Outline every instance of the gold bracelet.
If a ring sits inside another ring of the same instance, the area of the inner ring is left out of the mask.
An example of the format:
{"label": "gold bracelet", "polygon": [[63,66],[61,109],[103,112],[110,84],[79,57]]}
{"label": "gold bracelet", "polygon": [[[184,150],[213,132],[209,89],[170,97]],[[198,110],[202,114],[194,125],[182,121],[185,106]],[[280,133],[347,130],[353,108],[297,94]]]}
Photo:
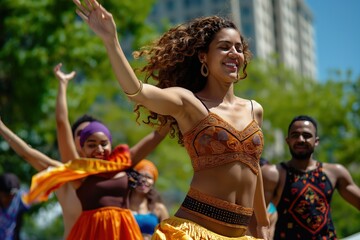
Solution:
{"label": "gold bracelet", "polygon": [[129,97],[134,97],[138,95],[142,90],[143,89],[143,85],[142,81],[138,80],[140,85],[139,89],[134,93],[130,94],[124,91],[125,94]]}

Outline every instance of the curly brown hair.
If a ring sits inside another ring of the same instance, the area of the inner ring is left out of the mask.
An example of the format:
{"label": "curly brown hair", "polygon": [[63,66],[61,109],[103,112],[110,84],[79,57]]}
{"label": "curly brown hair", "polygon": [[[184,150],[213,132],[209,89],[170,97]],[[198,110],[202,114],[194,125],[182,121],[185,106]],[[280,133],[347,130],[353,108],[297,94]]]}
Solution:
{"label": "curly brown hair", "polygon": [[[202,90],[205,86],[207,81],[206,77],[202,76],[200,71],[201,65],[198,56],[199,53],[208,51],[209,46],[217,33],[224,28],[231,28],[239,31],[234,23],[228,19],[217,16],[196,18],[187,23],[182,24],[172,28],[161,36],[159,40],[150,45],[143,48],[139,51],[135,51],[133,54],[135,58],[145,57],[147,61],[146,66],[139,70],[145,74],[145,83],[151,78],[157,82],[156,86],[162,88],[175,87],[182,87],[196,93]],[[164,116],[151,111],[149,115],[144,123],[152,125],[163,125],[170,121],[171,125],[170,135],[173,137],[177,134],[179,144],[183,143],[182,135],[175,119],[170,116]],[[242,75],[239,79],[244,79],[247,75],[246,71],[247,63],[250,61],[251,55],[248,44],[240,33],[245,60],[242,69]],[[134,111],[140,116],[139,107],[137,105]]]}

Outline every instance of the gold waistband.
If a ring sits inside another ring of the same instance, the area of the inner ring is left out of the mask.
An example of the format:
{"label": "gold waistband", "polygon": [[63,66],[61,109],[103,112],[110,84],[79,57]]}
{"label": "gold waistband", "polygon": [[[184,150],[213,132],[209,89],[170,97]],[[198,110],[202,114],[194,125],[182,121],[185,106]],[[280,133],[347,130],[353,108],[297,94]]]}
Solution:
{"label": "gold waistband", "polygon": [[231,227],[238,228],[247,228],[253,213],[253,208],[248,208],[216,198],[207,195],[202,193],[195,189],[191,188],[188,193],[181,207],[184,210],[203,218],[217,223]]}

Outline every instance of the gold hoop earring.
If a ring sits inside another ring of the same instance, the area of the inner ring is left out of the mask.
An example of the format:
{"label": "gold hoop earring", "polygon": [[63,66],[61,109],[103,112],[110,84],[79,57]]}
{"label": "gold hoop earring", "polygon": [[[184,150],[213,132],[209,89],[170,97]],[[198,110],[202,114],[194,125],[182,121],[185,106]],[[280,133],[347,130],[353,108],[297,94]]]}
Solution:
{"label": "gold hoop earring", "polygon": [[202,62],[201,68],[201,72],[202,76],[207,77],[209,75],[209,71],[207,66],[205,62]]}

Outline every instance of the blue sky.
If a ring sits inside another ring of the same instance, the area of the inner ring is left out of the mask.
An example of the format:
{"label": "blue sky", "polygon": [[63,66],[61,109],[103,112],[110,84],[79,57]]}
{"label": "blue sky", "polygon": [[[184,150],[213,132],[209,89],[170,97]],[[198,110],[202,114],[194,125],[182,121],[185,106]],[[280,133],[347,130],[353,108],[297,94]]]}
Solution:
{"label": "blue sky", "polygon": [[329,77],[329,72],[333,69],[337,69],[345,71],[349,69],[353,70],[353,78],[360,76],[360,0],[305,0],[312,11],[314,16],[315,37],[316,45],[317,58],[318,76],[317,80],[324,81]]}

